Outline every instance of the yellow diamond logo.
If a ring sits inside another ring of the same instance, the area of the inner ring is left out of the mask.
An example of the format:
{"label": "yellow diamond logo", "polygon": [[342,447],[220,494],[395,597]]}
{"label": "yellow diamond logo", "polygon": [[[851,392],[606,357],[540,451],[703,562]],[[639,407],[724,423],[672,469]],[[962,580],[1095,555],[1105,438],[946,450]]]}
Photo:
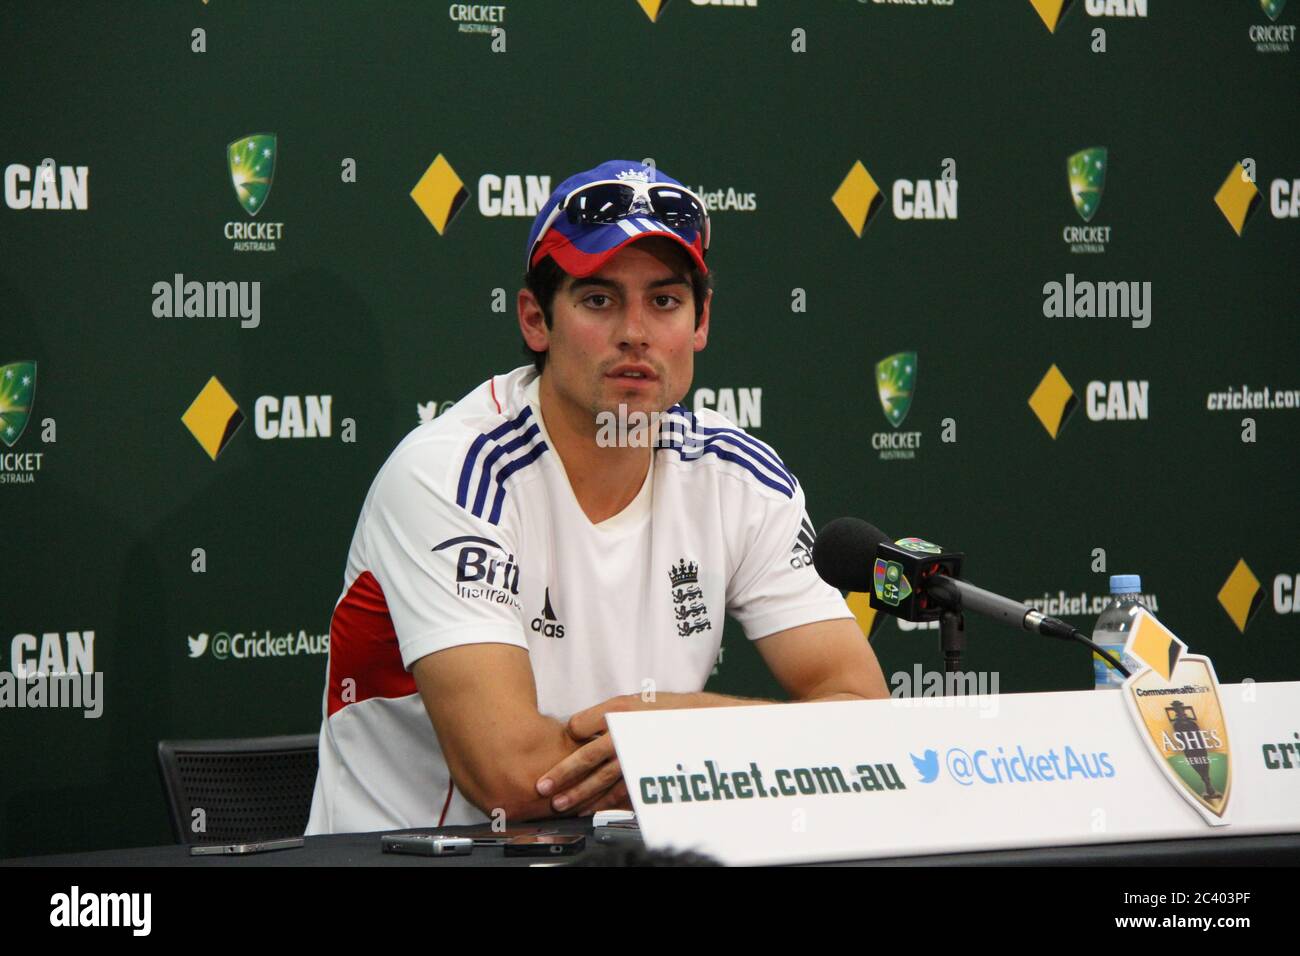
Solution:
{"label": "yellow diamond logo", "polygon": [[214,461],[244,421],[244,416],[238,406],[217,378],[212,376],[182,417],[182,421],[195,439]]}
{"label": "yellow diamond logo", "polygon": [[864,229],[883,203],[883,197],[876,183],[860,160],[855,161],[848,174],[832,196],[832,201],[845,220],[860,239]]}
{"label": "yellow diamond logo", "polygon": [[1242,558],[1238,562],[1218,593],[1218,601],[1240,632],[1244,632],[1251,618],[1261,605],[1264,597],[1264,593],[1257,578]]}
{"label": "yellow diamond logo", "polygon": [[868,594],[861,592],[849,592],[846,596],[846,603],[853,614],[864,636],[870,638],[874,629],[881,621],[875,609],[871,607]]}
{"label": "yellow diamond logo", "polygon": [[1069,5],[1070,0],[1030,0],[1031,4],[1051,33],[1054,33],[1060,19]]}
{"label": "yellow diamond logo", "polygon": [[666,0],[637,0],[638,4],[646,15],[652,22],[656,22],[659,15],[666,5]]}
{"label": "yellow diamond logo", "polygon": [[1245,223],[1259,201],[1260,194],[1254,182],[1250,179],[1239,162],[1233,168],[1215,195],[1215,203],[1237,235],[1242,236]]}
{"label": "yellow diamond logo", "polygon": [[1077,405],[1077,399],[1072,388],[1055,364],[1053,364],[1033,392],[1028,401],[1029,406],[1052,439],[1056,439],[1062,426]]}
{"label": "yellow diamond logo", "polygon": [[447,227],[469,196],[462,181],[445,157],[440,152],[411,191],[410,196],[439,234],[443,236]]}

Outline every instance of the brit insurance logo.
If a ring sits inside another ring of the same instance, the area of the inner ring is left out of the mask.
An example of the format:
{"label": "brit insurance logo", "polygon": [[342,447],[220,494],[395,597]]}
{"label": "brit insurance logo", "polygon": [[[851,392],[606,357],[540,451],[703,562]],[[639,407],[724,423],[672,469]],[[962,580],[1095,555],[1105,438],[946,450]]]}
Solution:
{"label": "brit insurance logo", "polygon": [[463,600],[480,601],[522,609],[519,597],[520,566],[514,555],[493,540],[478,536],[465,535],[447,539],[434,546],[431,551],[435,553],[443,552],[455,562],[454,586],[457,597]]}
{"label": "brit insurance logo", "polygon": [[1107,148],[1099,146],[1083,149],[1068,157],[1066,165],[1069,190],[1074,207],[1084,225],[1066,225],[1062,231],[1062,238],[1071,253],[1104,253],[1110,238],[1111,226],[1092,223],[1100,206],[1106,178],[1108,155]]}
{"label": "brit insurance logo", "polygon": [[[1148,0],[1084,0],[1082,5],[1086,14],[1090,17],[1099,18],[1148,18]],[[1061,21],[1076,4],[1076,0],[1028,0],[1050,33],[1055,33]]]}
{"label": "brit insurance logo", "polygon": [[[893,218],[900,220],[954,220],[958,218],[958,184],[955,158],[944,158],[940,164],[940,177],[936,179],[918,178],[897,178],[893,180],[889,205]],[[832,203],[858,239],[886,205],[885,197],[875,178],[860,159],[855,159],[846,175],[831,197]]]}
{"label": "brit insurance logo", "polygon": [[[32,484],[43,463],[44,452],[28,452],[11,451],[26,431],[34,405],[36,382],[36,361],[17,361],[0,366],[0,462],[0,484]],[[46,419],[46,430],[52,429],[54,421]]]}
{"label": "brit insurance logo", "polygon": [[50,157],[33,168],[21,163],[10,163],[4,169],[4,195],[6,207],[16,210],[83,211],[88,210],[88,166],[59,165]]}
{"label": "brit insurance logo", "polygon": [[[1090,380],[1084,391],[1087,417],[1092,422],[1145,421],[1149,418],[1149,380]],[[1075,390],[1054,362],[1030,395],[1028,401],[1029,408],[1052,439],[1057,439],[1079,404]]]}
{"label": "brit insurance logo", "polygon": [[894,431],[878,431],[872,435],[872,447],[879,452],[879,460],[905,460],[914,459],[921,443],[921,431],[898,431],[910,411],[916,386],[918,359],[917,352],[907,351],[890,355],[877,362],[875,369],[875,386],[884,416]]}
{"label": "brit insurance logo", "polygon": [[1289,53],[1295,41],[1296,26],[1292,24],[1280,24],[1276,22],[1280,17],[1287,4],[1287,0],[1259,0],[1259,6],[1270,22],[1252,24],[1248,31],[1249,39],[1258,53]]}
{"label": "brit insurance logo", "polygon": [[231,183],[238,204],[253,221],[230,221],[224,224],[223,234],[227,240],[235,240],[232,249],[239,252],[274,252],[278,241],[282,240],[284,223],[256,219],[265,206],[270,194],[278,155],[277,138],[274,133],[259,133],[242,137],[229,144],[226,149],[227,165]]}
{"label": "brit insurance logo", "polygon": [[[550,175],[486,172],[479,176],[477,182],[477,205],[480,214],[486,218],[532,218],[538,214],[549,198],[552,190]],[[465,182],[443,153],[439,153],[411,190],[410,197],[439,235],[444,235],[471,195]]]}
{"label": "brit insurance logo", "polygon": [[[334,436],[332,395],[260,395],[254,403],[254,434],[260,440],[294,439],[328,439]],[[240,406],[216,376],[212,376],[191,403],[180,419],[194,439],[214,462],[241,427],[246,418]],[[355,423],[350,419],[343,419],[342,440],[351,442],[356,437],[351,433]]]}

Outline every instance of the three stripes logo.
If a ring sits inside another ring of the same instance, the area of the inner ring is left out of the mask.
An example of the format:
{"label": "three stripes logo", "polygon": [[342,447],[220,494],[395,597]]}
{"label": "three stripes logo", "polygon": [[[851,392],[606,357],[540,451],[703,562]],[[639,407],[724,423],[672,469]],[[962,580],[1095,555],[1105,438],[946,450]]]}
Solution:
{"label": "three stripes logo", "polygon": [[791,567],[797,570],[813,566],[812,550],[816,535],[812,525],[806,513],[804,514],[792,551],[790,562]]}

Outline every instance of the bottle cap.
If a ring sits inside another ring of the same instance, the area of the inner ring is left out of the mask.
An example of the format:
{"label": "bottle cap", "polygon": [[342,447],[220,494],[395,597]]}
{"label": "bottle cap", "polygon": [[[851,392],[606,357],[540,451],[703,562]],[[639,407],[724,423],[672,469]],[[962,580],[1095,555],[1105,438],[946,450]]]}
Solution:
{"label": "bottle cap", "polygon": [[1141,580],[1139,575],[1131,574],[1110,575],[1110,590],[1112,594],[1141,593]]}

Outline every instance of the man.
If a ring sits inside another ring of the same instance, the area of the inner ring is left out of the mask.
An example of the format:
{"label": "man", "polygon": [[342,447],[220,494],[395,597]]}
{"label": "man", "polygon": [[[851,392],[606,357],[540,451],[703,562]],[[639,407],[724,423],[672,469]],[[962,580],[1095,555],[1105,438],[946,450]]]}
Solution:
{"label": "man", "polygon": [[675,180],[641,163],[610,161],[562,182],[534,222],[528,244],[526,287],[518,293],[518,323],[534,364],[487,380],[447,412],[409,433],[381,468],[365,500],[348,557],[344,590],[333,613],[318,776],[308,834],[533,819],[630,805],[603,715],[612,710],[707,707],[757,702],[701,692],[719,653],[724,613],[736,618],[774,675],[795,701],[887,697],[881,668],[839,593],[819,580],[808,561],[812,535],[802,489],[772,449],[710,410],[693,414],[678,404],[691,387],[694,354],[707,344],[712,293],[705,262],[710,226],[704,205]]}

